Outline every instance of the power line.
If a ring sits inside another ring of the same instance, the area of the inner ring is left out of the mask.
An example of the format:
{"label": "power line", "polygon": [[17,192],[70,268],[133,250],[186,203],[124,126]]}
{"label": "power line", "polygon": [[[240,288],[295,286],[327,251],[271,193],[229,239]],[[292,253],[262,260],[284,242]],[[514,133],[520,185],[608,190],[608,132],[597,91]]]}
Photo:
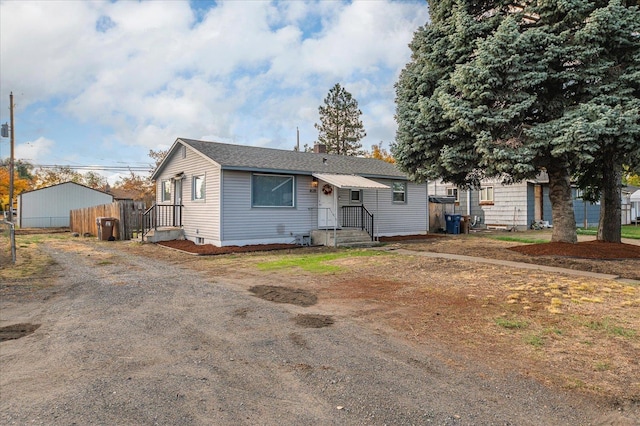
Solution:
{"label": "power line", "polygon": [[32,164],[34,168],[51,169],[63,168],[67,168],[73,170],[90,170],[113,171],[126,171],[151,172],[154,168],[151,166],[144,167],[140,166],[116,166],[98,165],[94,166],[82,165],[56,165]]}

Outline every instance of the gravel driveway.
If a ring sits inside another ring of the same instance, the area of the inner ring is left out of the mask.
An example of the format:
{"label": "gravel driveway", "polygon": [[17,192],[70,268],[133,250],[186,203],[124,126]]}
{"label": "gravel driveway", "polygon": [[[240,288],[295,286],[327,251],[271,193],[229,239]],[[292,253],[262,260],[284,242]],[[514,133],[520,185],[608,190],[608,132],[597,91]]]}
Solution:
{"label": "gravel driveway", "polygon": [[58,262],[56,286],[3,298],[0,302],[1,325],[24,323],[42,324],[32,335],[0,343],[0,424],[88,425],[171,425],[228,424],[267,425],[390,424],[487,425],[634,424],[611,408],[601,408],[591,402],[551,390],[522,376],[503,377],[436,347],[417,346],[344,316],[333,316],[333,324],[320,328],[306,328],[293,320],[300,314],[323,314],[322,303],[308,308],[262,300],[224,276],[212,276],[189,269],[187,265],[160,263],[145,257],[121,254],[116,245],[87,243],[85,249],[46,244],[43,248]]}

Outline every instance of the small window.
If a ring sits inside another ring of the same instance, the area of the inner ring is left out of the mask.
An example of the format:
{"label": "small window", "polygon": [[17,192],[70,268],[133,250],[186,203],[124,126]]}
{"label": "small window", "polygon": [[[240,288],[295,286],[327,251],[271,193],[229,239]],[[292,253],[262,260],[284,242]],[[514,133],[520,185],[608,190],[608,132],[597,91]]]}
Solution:
{"label": "small window", "polygon": [[493,203],[494,199],[494,188],[490,186],[488,187],[482,187],[480,190],[480,203]]}
{"label": "small window", "polygon": [[192,200],[205,200],[205,179],[204,175],[198,175],[193,177],[192,186]]}
{"label": "small window", "polygon": [[454,197],[456,202],[459,202],[459,193],[458,188],[447,188],[447,196],[452,197]]}
{"label": "small window", "polygon": [[294,176],[280,175],[252,174],[252,207],[294,207],[295,203],[294,192]]}
{"label": "small window", "polygon": [[205,243],[205,241],[203,237],[196,237],[196,242],[195,240],[196,245],[204,245]]}
{"label": "small window", "polygon": [[171,181],[169,180],[162,180],[161,183],[161,200],[162,202],[166,202],[171,200]]}
{"label": "small window", "polygon": [[181,149],[181,158],[184,159],[186,158],[186,146],[182,146]]}
{"label": "small window", "polygon": [[392,199],[394,203],[406,203],[406,182],[393,182],[392,185]]}
{"label": "small window", "polygon": [[350,200],[352,204],[361,204],[362,202],[362,198],[361,191],[359,190],[351,190],[350,193]]}

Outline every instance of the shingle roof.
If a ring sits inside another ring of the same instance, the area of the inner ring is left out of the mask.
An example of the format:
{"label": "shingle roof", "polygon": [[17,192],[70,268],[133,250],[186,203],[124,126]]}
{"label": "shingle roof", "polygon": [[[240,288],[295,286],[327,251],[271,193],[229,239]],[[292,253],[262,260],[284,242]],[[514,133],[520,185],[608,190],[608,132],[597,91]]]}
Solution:
{"label": "shingle roof", "polygon": [[354,174],[366,177],[388,177],[406,179],[406,175],[394,165],[378,159],[307,152],[301,152],[259,147],[228,144],[179,138],[178,141],[196,150],[220,165],[223,169],[271,172],[294,172],[298,174],[310,174],[316,172],[323,173]]}

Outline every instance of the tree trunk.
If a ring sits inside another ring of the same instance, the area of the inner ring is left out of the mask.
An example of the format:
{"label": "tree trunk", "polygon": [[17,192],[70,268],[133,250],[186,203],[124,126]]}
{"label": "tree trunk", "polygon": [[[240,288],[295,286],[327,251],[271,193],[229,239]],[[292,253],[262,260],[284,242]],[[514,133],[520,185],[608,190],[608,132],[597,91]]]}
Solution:
{"label": "tree trunk", "polygon": [[569,173],[567,167],[557,166],[550,166],[547,171],[549,176],[549,196],[552,208],[552,219],[553,225],[552,242],[560,242],[577,243],[577,238],[576,225],[573,204],[573,200]]}
{"label": "tree trunk", "polygon": [[615,164],[614,156],[610,155],[605,157],[602,171],[603,175],[600,214],[597,240],[601,241],[617,243],[621,243],[621,197],[620,190],[622,171],[621,166]]}

